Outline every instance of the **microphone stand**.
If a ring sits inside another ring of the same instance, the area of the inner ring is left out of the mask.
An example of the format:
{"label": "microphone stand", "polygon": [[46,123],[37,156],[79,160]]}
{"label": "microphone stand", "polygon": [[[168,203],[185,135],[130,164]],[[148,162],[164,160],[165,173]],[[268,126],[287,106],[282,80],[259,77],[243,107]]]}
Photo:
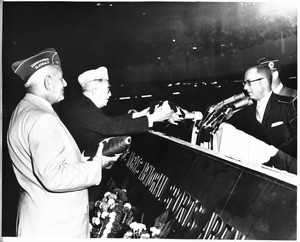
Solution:
{"label": "microphone stand", "polygon": [[[212,143],[213,135],[215,134],[219,127],[221,123],[230,118],[236,113],[240,111],[246,107],[252,104],[252,102],[249,98],[249,97],[236,102],[233,104],[229,105],[225,105],[221,107],[217,105],[210,106],[206,111],[204,117],[202,121],[198,126],[200,125],[198,134],[196,142],[196,144],[198,144],[202,143],[201,137],[205,136],[204,137],[204,141],[206,136],[204,135],[209,135],[210,142],[212,147]],[[206,133],[202,132],[206,130]]]}

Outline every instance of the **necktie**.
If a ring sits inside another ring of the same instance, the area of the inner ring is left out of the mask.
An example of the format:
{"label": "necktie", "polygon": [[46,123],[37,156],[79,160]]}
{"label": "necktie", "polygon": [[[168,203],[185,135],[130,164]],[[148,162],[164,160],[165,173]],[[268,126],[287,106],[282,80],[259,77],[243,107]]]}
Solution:
{"label": "necktie", "polygon": [[261,112],[260,108],[261,108],[259,103],[257,103],[256,112],[256,119],[259,120],[257,121],[261,123],[262,121],[262,116],[260,110]]}

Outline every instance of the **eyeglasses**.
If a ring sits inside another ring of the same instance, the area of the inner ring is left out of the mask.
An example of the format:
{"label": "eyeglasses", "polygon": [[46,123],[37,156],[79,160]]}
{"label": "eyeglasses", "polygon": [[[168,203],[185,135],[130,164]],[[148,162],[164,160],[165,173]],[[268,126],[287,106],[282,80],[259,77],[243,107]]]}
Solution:
{"label": "eyeglasses", "polygon": [[251,86],[251,83],[257,81],[264,79],[264,77],[262,77],[257,79],[251,80],[245,80],[243,84],[245,87],[246,83],[248,86]]}

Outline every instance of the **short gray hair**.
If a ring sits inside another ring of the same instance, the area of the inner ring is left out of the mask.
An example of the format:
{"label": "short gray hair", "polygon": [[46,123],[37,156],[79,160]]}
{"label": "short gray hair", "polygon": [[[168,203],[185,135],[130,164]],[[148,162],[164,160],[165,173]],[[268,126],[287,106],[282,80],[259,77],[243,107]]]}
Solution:
{"label": "short gray hair", "polygon": [[83,93],[84,92],[90,92],[93,88],[97,87],[98,83],[103,81],[101,80],[103,79],[96,79],[89,81],[82,86]]}

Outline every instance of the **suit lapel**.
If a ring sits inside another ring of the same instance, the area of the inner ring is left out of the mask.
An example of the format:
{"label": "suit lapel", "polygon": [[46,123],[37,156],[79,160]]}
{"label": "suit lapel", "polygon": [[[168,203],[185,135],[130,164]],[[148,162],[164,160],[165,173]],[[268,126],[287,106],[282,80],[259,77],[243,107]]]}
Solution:
{"label": "suit lapel", "polygon": [[275,104],[276,106],[277,100],[276,96],[272,93],[267,104],[262,121],[262,124],[261,122],[262,127],[264,127],[269,124],[270,124],[270,123],[269,119],[270,120],[273,114],[273,108]]}

